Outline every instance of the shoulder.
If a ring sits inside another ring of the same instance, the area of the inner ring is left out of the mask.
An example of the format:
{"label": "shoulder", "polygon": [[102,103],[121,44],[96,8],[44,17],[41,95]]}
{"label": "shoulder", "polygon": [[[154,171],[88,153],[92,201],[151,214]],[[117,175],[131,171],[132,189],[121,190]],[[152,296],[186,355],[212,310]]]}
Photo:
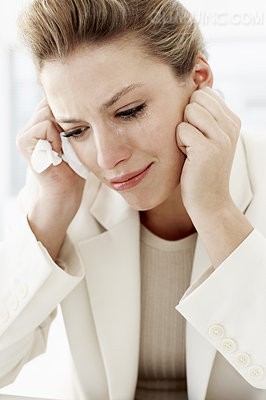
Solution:
{"label": "shoulder", "polygon": [[265,134],[245,133],[242,136],[242,140],[245,152],[246,162],[252,193],[252,200],[246,212],[247,216],[253,225],[257,227],[265,236],[266,234],[266,215],[265,211],[266,197],[266,180],[265,176],[266,170],[266,131]]}
{"label": "shoulder", "polygon": [[266,146],[266,129],[264,133],[249,132],[245,131],[241,133],[241,139],[245,149],[246,153],[247,160],[249,163],[249,161],[253,162],[256,160],[262,161],[266,162],[265,154]]}
{"label": "shoulder", "polygon": [[250,179],[254,190],[257,186],[263,182],[265,187],[265,182],[266,162],[266,130],[265,133],[261,133],[245,132],[242,133],[241,138],[245,152],[245,155],[249,173]]}

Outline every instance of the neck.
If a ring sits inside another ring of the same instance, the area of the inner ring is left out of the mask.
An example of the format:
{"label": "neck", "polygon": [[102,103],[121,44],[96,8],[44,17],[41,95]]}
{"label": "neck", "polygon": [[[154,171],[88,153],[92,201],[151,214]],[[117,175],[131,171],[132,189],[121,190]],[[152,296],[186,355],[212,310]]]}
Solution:
{"label": "neck", "polygon": [[178,240],[186,237],[190,235],[196,231],[194,226],[183,204],[179,185],[173,195],[163,203],[156,207],[150,210],[140,212],[140,219],[142,224],[153,233],[157,236],[167,240]]}

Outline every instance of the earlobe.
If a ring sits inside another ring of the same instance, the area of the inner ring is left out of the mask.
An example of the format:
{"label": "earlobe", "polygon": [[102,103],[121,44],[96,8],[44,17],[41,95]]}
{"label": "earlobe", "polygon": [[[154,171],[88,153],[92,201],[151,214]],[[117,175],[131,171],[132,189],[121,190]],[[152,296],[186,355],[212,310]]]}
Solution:
{"label": "earlobe", "polygon": [[213,83],[213,76],[212,71],[205,57],[203,56],[198,56],[196,62],[196,63],[193,69],[193,79],[197,89],[201,89],[208,86],[208,87],[212,87]]}

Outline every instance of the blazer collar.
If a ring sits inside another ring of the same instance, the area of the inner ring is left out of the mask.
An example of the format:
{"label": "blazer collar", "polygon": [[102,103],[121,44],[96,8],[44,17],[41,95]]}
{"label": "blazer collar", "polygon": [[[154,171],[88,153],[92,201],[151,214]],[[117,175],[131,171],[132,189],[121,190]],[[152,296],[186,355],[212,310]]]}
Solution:
{"label": "blazer collar", "polygon": [[[140,273],[139,250],[139,220],[135,214],[133,218],[127,218],[121,221],[108,230],[79,244],[79,252],[83,260],[86,271],[85,276],[92,313],[107,380],[110,399],[133,399],[137,377],[138,369],[139,340],[140,326]],[[117,219],[122,219],[118,211]]]}
{"label": "blazer collar", "polygon": [[236,151],[233,164],[232,169],[230,180],[230,192],[234,201],[238,207],[244,213],[252,200],[253,194],[249,174],[246,151],[242,137],[240,137]]}
{"label": "blazer collar", "polygon": [[[91,205],[90,212],[101,226],[100,232],[96,228],[93,236],[79,242],[78,247],[85,270],[85,277],[93,319],[106,375],[103,379],[102,384],[107,384],[110,399],[133,399],[138,371],[139,338],[140,330],[140,265],[139,256],[140,252],[139,245],[140,241],[139,234],[139,219],[137,211],[133,210],[118,193],[101,184],[92,181],[97,178],[90,177],[91,182],[87,182]],[[85,204],[87,199],[83,198]]]}
{"label": "blazer collar", "polygon": [[106,230],[110,230],[123,221],[137,214],[137,212],[130,207],[122,197],[122,196],[113,190],[102,184],[100,187],[93,203],[90,210],[91,213],[96,219]]}

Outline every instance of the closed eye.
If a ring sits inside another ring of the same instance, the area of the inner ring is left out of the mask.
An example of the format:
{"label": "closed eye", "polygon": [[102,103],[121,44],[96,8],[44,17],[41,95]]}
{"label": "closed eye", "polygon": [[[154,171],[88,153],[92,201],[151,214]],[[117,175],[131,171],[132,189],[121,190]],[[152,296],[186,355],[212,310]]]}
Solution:
{"label": "closed eye", "polygon": [[73,137],[75,139],[81,138],[85,133],[88,128],[89,130],[89,127],[78,127],[68,132],[65,132],[63,135],[64,137],[69,138]]}
{"label": "closed eye", "polygon": [[135,107],[116,113],[116,117],[119,117],[125,120],[129,120],[135,118],[141,114],[144,110],[146,108],[146,104],[144,103]]}
{"label": "closed eye", "polygon": [[[137,106],[123,111],[117,112],[115,116],[124,120],[130,120],[134,118],[136,118],[143,113],[144,109],[146,108],[146,104],[144,103]],[[73,130],[64,133],[63,136],[67,138],[72,138],[77,140],[84,136],[84,135],[89,128],[89,127],[85,126],[87,127],[78,127]]]}

